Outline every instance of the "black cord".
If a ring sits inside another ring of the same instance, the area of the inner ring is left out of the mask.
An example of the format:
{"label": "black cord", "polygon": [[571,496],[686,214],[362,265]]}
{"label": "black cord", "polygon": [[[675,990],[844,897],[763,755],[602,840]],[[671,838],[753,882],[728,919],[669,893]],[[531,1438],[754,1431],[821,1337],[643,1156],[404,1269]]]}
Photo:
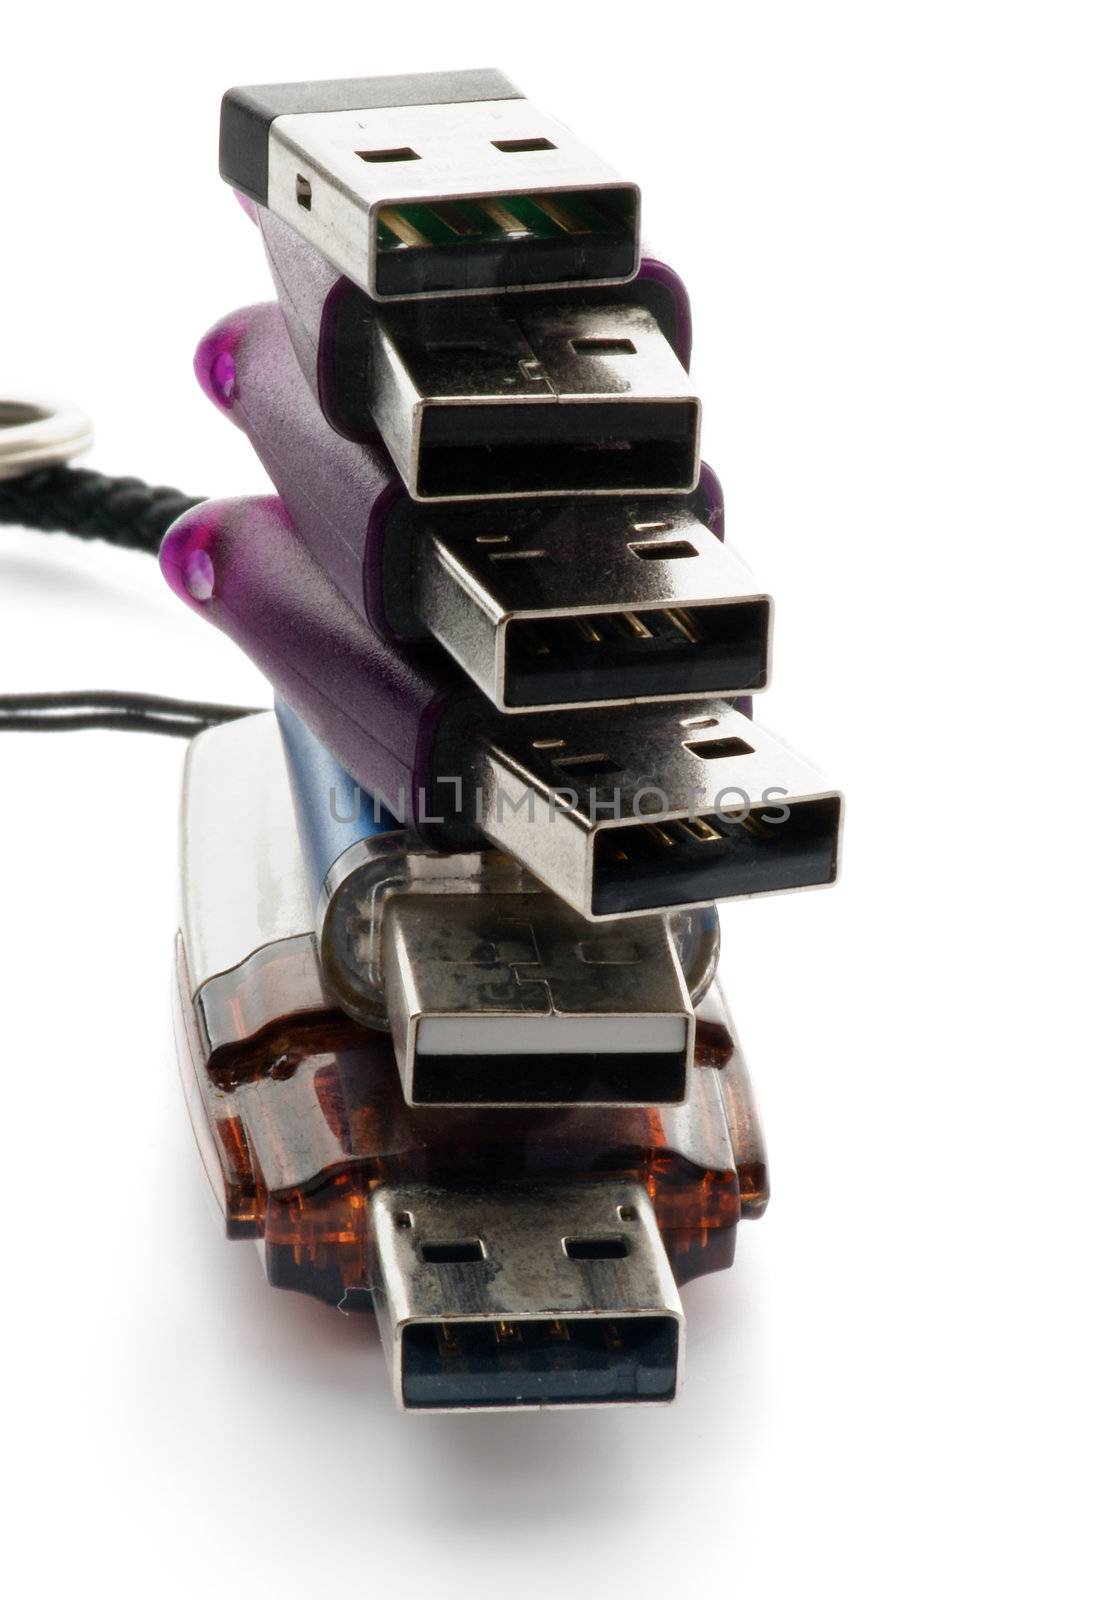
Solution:
{"label": "black cord", "polygon": [[[114,478],[92,471],[61,466],[44,468],[10,480],[0,480],[0,522],[46,532],[61,532],[155,555],[168,528],[181,514],[202,501],[166,487],[153,487],[135,478]],[[112,729],[190,738],[210,727],[254,713],[255,709],[118,691],[73,691],[0,696],[0,731],[43,732]]]}
{"label": "black cord", "polygon": [[0,696],[0,731],[74,731],[93,728],[156,733],[189,739],[208,728],[255,713],[258,708],[233,706],[150,695],[112,691],[73,691]]}
{"label": "black cord", "polygon": [[43,468],[9,480],[0,480],[0,522],[42,531],[67,533],[83,539],[99,539],[119,547],[156,555],[165,532],[184,512],[202,501],[171,488],[151,486],[136,478],[107,476],[91,470],[63,466]]}

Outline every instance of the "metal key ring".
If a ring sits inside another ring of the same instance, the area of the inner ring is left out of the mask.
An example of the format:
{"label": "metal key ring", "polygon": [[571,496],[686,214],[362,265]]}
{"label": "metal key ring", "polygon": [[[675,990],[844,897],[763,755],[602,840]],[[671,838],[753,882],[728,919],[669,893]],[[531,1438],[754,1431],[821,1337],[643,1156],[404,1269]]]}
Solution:
{"label": "metal key ring", "polygon": [[93,427],[89,418],[78,407],[66,402],[56,402],[40,398],[0,398],[0,480],[16,478],[39,468],[64,464],[88,450],[93,443]]}

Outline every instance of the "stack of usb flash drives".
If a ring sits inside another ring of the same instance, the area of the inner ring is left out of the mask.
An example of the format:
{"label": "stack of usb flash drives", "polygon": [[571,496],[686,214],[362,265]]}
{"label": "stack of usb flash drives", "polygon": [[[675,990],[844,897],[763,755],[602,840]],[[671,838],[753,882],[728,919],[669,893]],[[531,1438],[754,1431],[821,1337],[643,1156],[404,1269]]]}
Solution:
{"label": "stack of usb flash drives", "polygon": [[192,743],[185,785],[179,1028],[194,1122],[232,1236],[262,1239],[269,1278],[353,1310],[375,1308],[400,1404],[431,1410],[670,1401],[679,1385],[684,1332],[676,1283],[731,1263],[737,1221],[760,1214],[768,1196],[762,1140],[745,1068],[715,981],[719,900],[826,884],[836,876],[841,801],[808,765],[751,720],[749,695],[767,684],[771,601],[722,541],[721,486],[699,457],[699,403],[689,386],[690,312],[676,273],[639,252],[639,194],[493,71],[231,90],[221,116],[221,170],[255,215],[279,299],[230,316],[201,342],[196,370],[209,396],[247,435],[281,497],[204,504],[178,521],[163,544],[162,569],[185,603],[239,643],[275,686],[277,711],[222,726]]}

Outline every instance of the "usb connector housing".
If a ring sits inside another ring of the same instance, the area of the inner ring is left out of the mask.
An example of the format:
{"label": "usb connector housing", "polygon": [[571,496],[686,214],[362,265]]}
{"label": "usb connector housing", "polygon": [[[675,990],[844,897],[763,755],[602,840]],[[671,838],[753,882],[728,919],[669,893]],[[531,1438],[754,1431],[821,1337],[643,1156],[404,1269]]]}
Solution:
{"label": "usb connector housing", "polygon": [[553,895],[502,895],[487,893],[465,896],[405,893],[387,906],[383,949],[386,1005],[407,1100],[412,1104],[570,1105],[677,1104],[685,1100],[694,1036],[694,1014],[672,933],[664,918],[639,919],[628,931],[592,928]]}
{"label": "usb connector housing", "polygon": [[636,274],[639,252],[639,193],[581,143],[570,130],[532,105],[501,73],[484,70],[236,88],[226,94],[222,108],[220,167],[225,179],[292,225],[340,271],[376,299],[488,293],[504,289],[622,281]]}
{"label": "usb connector housing", "polygon": [[504,720],[475,729],[472,740],[479,824],[490,839],[514,855],[587,917],[606,919],[666,908],[829,884],[837,875],[842,800],[807,763],[730,705],[711,701],[695,712],[683,707],[640,708],[636,714],[614,710]]}
{"label": "usb connector housing", "polygon": [[510,711],[591,703],[598,705],[754,692],[766,688],[769,672],[772,601],[748,569],[687,506],[645,501],[637,503],[596,502],[587,516],[575,502],[544,510],[503,508],[482,518],[426,517],[413,584],[412,608],[430,631],[499,709]]}
{"label": "usb connector housing", "polygon": [[422,1183],[378,1188],[370,1208],[376,1251],[375,1302],[397,1401],[406,1410],[444,1411],[584,1405],[665,1403],[674,1399],[681,1379],[684,1322],[679,1295],[647,1191],[639,1182],[612,1181],[439,1189]]}
{"label": "usb connector housing", "polygon": [[417,500],[495,499],[531,496],[689,492],[698,479],[700,407],[681,361],[648,309],[626,301],[544,299],[384,308],[368,319],[366,403],[409,493]]}

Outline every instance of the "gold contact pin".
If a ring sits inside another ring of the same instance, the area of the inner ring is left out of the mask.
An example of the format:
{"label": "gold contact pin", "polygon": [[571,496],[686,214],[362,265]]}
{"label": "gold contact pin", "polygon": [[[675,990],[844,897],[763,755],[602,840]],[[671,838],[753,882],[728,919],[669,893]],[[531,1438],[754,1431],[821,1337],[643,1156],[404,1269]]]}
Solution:
{"label": "gold contact pin", "polygon": [[499,201],[495,199],[483,199],[478,202],[479,206],[505,234],[515,236],[527,236],[530,230]]}
{"label": "gold contact pin", "polygon": [[681,819],[679,824],[683,830],[699,842],[708,843],[722,840],[722,835],[702,818]]}
{"label": "gold contact pin", "polygon": [[599,645],[602,641],[602,635],[590,620],[584,617],[575,618],[575,625],[578,631],[585,641]]}
{"label": "gold contact pin", "polygon": [[661,845],[671,847],[675,844],[675,840],[661,827],[655,824],[646,824],[644,830],[647,835]]}
{"label": "gold contact pin", "polygon": [[571,1337],[570,1330],[566,1322],[561,1319],[555,1319],[552,1324],[552,1336],[564,1342],[569,1342]]}
{"label": "gold contact pin", "polygon": [[521,1332],[517,1326],[507,1321],[498,1321],[495,1326],[495,1335],[498,1342],[519,1342],[521,1338]]}
{"label": "gold contact pin", "polygon": [[630,611],[621,614],[623,620],[631,634],[639,640],[646,640],[654,637],[651,630],[640,617]]}
{"label": "gold contact pin", "polygon": [[687,642],[693,644],[702,642],[704,635],[688,611],[673,608],[666,613],[672,624]]}
{"label": "gold contact pin", "polygon": [[534,205],[563,231],[570,234],[585,234],[591,231],[588,226],[569,212],[566,207],[553,198],[546,196],[529,196]]}
{"label": "gold contact pin", "polygon": [[397,209],[393,207],[385,207],[379,211],[379,222],[387,228],[405,247],[427,247],[431,241]]}

